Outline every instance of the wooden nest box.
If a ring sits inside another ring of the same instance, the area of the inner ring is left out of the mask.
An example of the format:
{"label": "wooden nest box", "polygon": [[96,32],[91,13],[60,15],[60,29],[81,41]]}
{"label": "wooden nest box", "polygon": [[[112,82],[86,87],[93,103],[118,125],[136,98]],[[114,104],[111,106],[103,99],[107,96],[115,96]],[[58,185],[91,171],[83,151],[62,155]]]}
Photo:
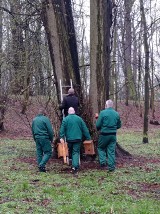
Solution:
{"label": "wooden nest box", "polygon": [[59,158],[63,157],[64,163],[67,163],[68,165],[68,155],[69,157],[68,151],[68,147],[67,143],[63,142],[57,144],[58,158]]}
{"label": "wooden nest box", "polygon": [[86,156],[87,155],[94,155],[95,154],[94,143],[93,145],[93,140],[87,140],[83,142],[85,151]]}

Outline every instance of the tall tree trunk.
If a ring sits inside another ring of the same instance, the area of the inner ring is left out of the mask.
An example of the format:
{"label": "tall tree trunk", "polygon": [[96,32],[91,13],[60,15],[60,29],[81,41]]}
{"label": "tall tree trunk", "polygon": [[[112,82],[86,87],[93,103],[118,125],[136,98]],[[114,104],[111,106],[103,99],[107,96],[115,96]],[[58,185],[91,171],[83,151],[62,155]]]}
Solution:
{"label": "tall tree trunk", "polygon": [[110,29],[112,25],[112,1],[110,0],[104,0],[102,5],[103,25],[103,66],[105,82],[105,101],[109,99],[110,89],[110,80],[111,66],[110,61],[111,45],[111,41]]}
{"label": "tall tree trunk", "polygon": [[[141,89],[142,73],[142,58],[141,47],[142,43],[141,36],[141,32],[139,32],[139,36],[138,39],[139,37],[138,41],[139,39],[138,46],[138,83],[137,83],[138,85],[137,90],[138,98],[140,113],[140,117],[142,117],[142,111],[141,96]],[[142,27],[141,25],[141,29],[142,31]]]}
{"label": "tall tree trunk", "polygon": [[12,49],[13,63],[12,61],[14,71],[13,74],[12,78],[12,82],[11,86],[12,88],[12,92],[15,94],[19,93],[23,88],[24,82],[24,67],[25,55],[25,51],[23,37],[22,26],[22,22],[21,18],[18,14],[22,13],[21,12],[21,6],[22,8],[21,2],[16,0],[12,0],[11,2],[10,0],[11,8],[11,12],[13,15],[13,17],[11,17],[11,24],[12,42]]}
{"label": "tall tree trunk", "polygon": [[[97,112],[97,110],[99,111],[104,108],[104,106],[106,99],[109,99],[110,72],[111,68],[110,63],[110,30],[112,23],[112,4],[110,0],[109,1],[103,0],[98,1],[94,0],[95,1],[90,1],[91,15],[91,40],[90,38],[91,44],[91,59],[90,57],[91,63],[91,76],[90,99],[93,107],[93,112]],[[97,105],[98,102],[98,107]]]}
{"label": "tall tree trunk", "polygon": [[37,55],[36,59],[35,57],[37,70],[39,78],[39,91],[38,89],[39,95],[45,95],[45,89],[44,76],[42,66],[42,56],[40,51],[41,47],[40,49],[41,43],[41,34],[42,30],[41,28],[41,24],[40,20],[37,20],[37,24],[36,35],[35,41],[36,47],[35,45],[36,51],[36,57]]}
{"label": "tall tree trunk", "polygon": [[21,113],[24,114],[26,113],[24,112],[26,112],[29,100],[29,95],[30,89],[29,85],[30,83],[30,77],[31,73],[30,69],[31,69],[30,63],[30,59],[31,47],[29,36],[29,25],[28,21],[26,21],[26,25],[24,26],[26,26],[25,35],[25,63],[24,70],[25,68],[24,81],[24,90],[23,97],[22,108]]}
{"label": "tall tree trunk", "polygon": [[[154,65],[153,50],[153,43],[150,45],[151,55],[151,75],[149,75],[150,85],[149,83],[150,87],[151,94],[150,99],[150,106],[152,113],[152,119],[155,119],[155,110],[154,101],[155,97],[154,90]],[[153,37],[152,40],[153,41]]]}
{"label": "tall tree trunk", "polygon": [[73,74],[71,74],[71,77],[76,80],[75,83],[79,88],[78,93],[80,93],[81,89],[81,84],[79,68],[78,55],[77,49],[77,45],[75,31],[73,16],[72,11],[71,0],[66,0],[64,1],[65,9],[64,15],[66,12],[66,21],[67,31],[69,47],[72,61],[73,70]]}
{"label": "tall tree trunk", "polygon": [[63,71],[62,64],[61,60],[63,59],[60,43],[60,41],[59,34],[56,20],[56,16],[55,14],[56,12],[53,5],[55,3],[51,0],[46,0],[48,1],[43,1],[42,14],[43,25],[44,25],[47,36],[47,37],[49,48],[50,55],[53,69],[53,71],[55,82],[56,89],[58,102],[60,103],[60,97],[59,80],[62,79],[62,75]]}
{"label": "tall tree trunk", "polygon": [[[4,129],[4,124],[3,122],[5,110],[5,100],[3,96],[2,95],[3,93],[2,90],[3,92],[2,87],[2,39],[3,35],[2,26],[3,22],[2,21],[2,10],[0,10],[0,131],[3,131]],[[0,0],[0,8],[2,5],[2,0]]]}
{"label": "tall tree trunk", "polygon": [[143,136],[143,143],[148,143],[148,123],[149,105],[149,47],[147,33],[148,32],[147,29],[146,19],[144,9],[144,5],[143,0],[140,0],[140,4],[141,18],[143,29],[143,38],[144,42],[145,60],[145,75],[144,79],[145,83],[145,93],[144,110],[144,119]]}
{"label": "tall tree trunk", "polygon": [[125,9],[125,23],[124,25],[125,29],[124,46],[124,72],[125,76],[126,94],[126,99],[125,103],[128,107],[130,97],[132,97],[133,98],[136,94],[135,87],[133,79],[132,69],[131,64],[131,47],[132,43],[131,34],[131,13],[133,1],[131,0],[126,0],[124,1]]}
{"label": "tall tree trunk", "polygon": [[137,107],[138,97],[138,92],[136,86],[137,82],[138,68],[138,56],[137,58],[138,54],[138,47],[136,34],[137,34],[136,30],[134,26],[134,22],[132,25],[133,25],[133,39],[134,37],[133,44],[133,62],[132,60],[133,64],[133,83],[135,87],[135,99],[136,105]]}
{"label": "tall tree trunk", "polygon": [[63,1],[55,0],[48,0],[43,2],[42,17],[47,36],[49,47],[50,54],[53,68],[56,87],[58,102],[60,102],[60,90],[59,81],[61,78],[63,85],[69,85],[71,78],[73,81],[73,83],[80,98],[81,102],[83,100],[81,92],[81,88],[80,75],[79,70],[78,57],[74,27],[71,6],[71,1],[61,0]]}
{"label": "tall tree trunk", "polygon": [[[100,84],[97,88],[97,68],[98,66],[97,61],[99,57],[97,56],[100,55],[102,51],[99,48],[102,42],[100,40],[101,36],[99,36],[100,32],[99,19],[100,15],[99,17],[100,10],[97,3],[97,0],[93,0],[91,1],[90,2],[90,102],[92,106],[92,110],[94,114],[95,113],[99,111],[98,106],[98,101],[99,97],[98,92],[98,87],[102,86]],[[99,78],[101,78],[100,74],[101,72],[101,67],[100,65],[99,72]],[[101,63],[101,60],[100,61]]]}
{"label": "tall tree trunk", "polygon": [[[3,13],[1,9],[0,12],[0,97],[2,93],[2,39],[3,35],[2,28],[2,15]],[[0,0],[0,8],[2,5],[2,0]]]}
{"label": "tall tree trunk", "polygon": [[[151,26],[151,40],[150,44],[151,56],[151,73],[150,77],[151,75],[150,82],[151,93],[150,102],[150,107],[152,111],[152,119],[155,119],[155,107],[154,102],[155,98],[154,87],[154,50],[153,46],[154,48],[153,40],[154,42],[153,37],[153,26]],[[151,0],[150,2],[150,10],[151,8]],[[152,17],[151,20],[153,23]],[[151,10],[150,13],[151,15]]]}

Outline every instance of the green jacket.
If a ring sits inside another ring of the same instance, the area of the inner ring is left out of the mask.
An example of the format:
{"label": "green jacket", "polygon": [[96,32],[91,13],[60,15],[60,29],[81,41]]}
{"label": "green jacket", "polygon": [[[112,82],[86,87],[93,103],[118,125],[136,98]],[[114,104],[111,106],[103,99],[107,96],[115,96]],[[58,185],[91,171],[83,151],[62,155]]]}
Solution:
{"label": "green jacket", "polygon": [[89,140],[91,139],[88,128],[87,127],[85,123],[82,118],[74,114],[71,114],[69,115],[63,119],[60,129],[60,138],[63,138],[63,140],[66,136],[66,141],[82,141],[83,136],[87,139],[85,140]]}
{"label": "green jacket", "polygon": [[116,133],[117,129],[121,128],[121,122],[119,114],[112,108],[106,108],[106,109],[101,111],[99,115],[98,120],[96,122],[96,126],[97,130],[101,132],[102,133]]}
{"label": "green jacket", "polygon": [[33,119],[32,126],[32,132],[34,140],[41,138],[45,138],[49,139],[52,143],[54,135],[54,134],[51,123],[48,117],[45,116],[41,114],[39,114]]}

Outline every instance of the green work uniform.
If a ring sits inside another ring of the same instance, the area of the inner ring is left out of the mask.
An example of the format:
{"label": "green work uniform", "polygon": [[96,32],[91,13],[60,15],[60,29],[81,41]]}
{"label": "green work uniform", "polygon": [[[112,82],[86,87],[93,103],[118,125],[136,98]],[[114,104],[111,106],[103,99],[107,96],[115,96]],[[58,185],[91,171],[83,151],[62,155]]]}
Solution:
{"label": "green work uniform", "polygon": [[37,157],[38,166],[41,167],[45,167],[46,164],[50,158],[52,154],[52,150],[51,143],[53,140],[54,134],[51,123],[48,117],[45,116],[41,114],[39,114],[33,119],[32,126],[32,131],[33,137],[36,143]]}
{"label": "green work uniform", "polygon": [[63,119],[60,129],[60,138],[66,139],[67,144],[68,142],[69,154],[71,155],[72,161],[72,167],[74,167],[76,169],[80,168],[79,167],[80,149],[83,137],[84,136],[86,140],[90,140],[91,139],[88,128],[82,118],[78,116],[75,114],[69,114],[68,116]]}
{"label": "green work uniform", "polygon": [[108,169],[110,170],[114,170],[115,168],[115,156],[116,140],[116,136],[117,128],[118,130],[121,126],[121,122],[119,114],[112,108],[106,108],[106,109],[101,111],[99,115],[98,119],[96,122],[96,127],[99,132],[100,130],[100,134],[99,136],[97,149],[98,151],[100,165],[102,166],[106,165],[106,155],[107,153],[108,161]]}

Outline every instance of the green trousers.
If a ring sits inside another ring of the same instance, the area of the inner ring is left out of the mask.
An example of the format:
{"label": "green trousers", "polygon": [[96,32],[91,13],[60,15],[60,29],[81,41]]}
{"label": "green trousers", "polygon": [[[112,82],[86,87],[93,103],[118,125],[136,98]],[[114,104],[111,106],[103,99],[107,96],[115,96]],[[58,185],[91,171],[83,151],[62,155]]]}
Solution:
{"label": "green trousers", "polygon": [[98,141],[98,147],[97,147],[99,159],[100,165],[103,166],[101,165],[106,165],[107,159],[105,158],[108,158],[108,169],[110,170],[114,170],[115,168],[115,156],[116,140],[116,135],[111,135],[103,136],[105,135],[100,135]]}
{"label": "green trousers", "polygon": [[72,167],[75,167],[73,168],[78,169],[79,167],[80,152],[81,142],[75,142],[71,143],[68,143],[69,153],[71,155],[72,161]]}
{"label": "green trousers", "polygon": [[42,139],[36,139],[36,149],[38,166],[41,167],[45,167],[46,164],[50,158],[52,154],[52,150],[51,143],[49,139],[44,139],[40,138]]}

